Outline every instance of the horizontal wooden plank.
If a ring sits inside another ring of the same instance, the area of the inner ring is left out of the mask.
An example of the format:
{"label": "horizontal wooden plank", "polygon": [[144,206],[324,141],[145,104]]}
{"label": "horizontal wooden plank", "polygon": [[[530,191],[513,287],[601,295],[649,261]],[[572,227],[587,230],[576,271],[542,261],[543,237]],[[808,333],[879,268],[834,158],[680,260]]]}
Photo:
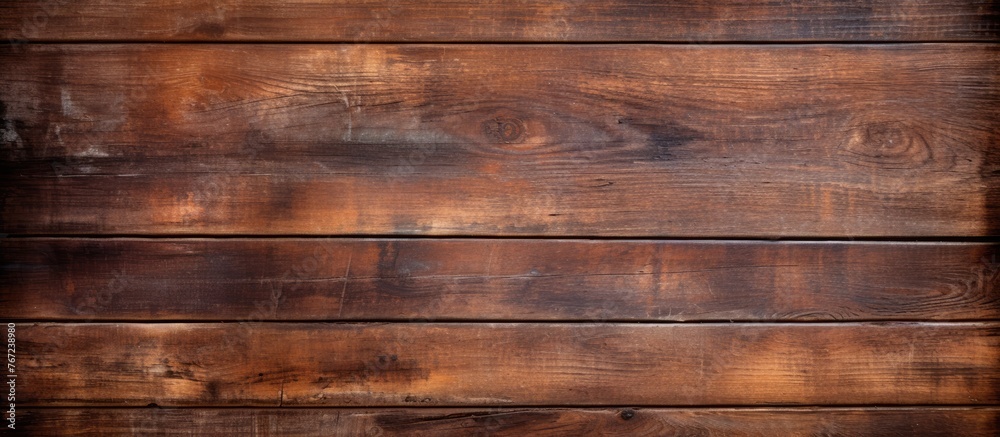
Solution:
{"label": "horizontal wooden plank", "polygon": [[4,52],[0,100],[5,101],[3,228],[8,233],[581,235],[658,236],[959,236],[997,235],[1000,133],[994,128],[1000,109],[1000,45],[924,45],[841,47],[728,46],[703,49],[661,46],[98,46],[32,46],[28,53]]}
{"label": "horizontal wooden plank", "polygon": [[756,321],[865,320],[1000,320],[1000,245],[985,243],[944,243],[681,241],[414,239],[17,239],[0,240],[0,281],[7,289],[0,296],[0,320],[397,320]]}
{"label": "horizontal wooden plank", "polygon": [[586,436],[593,435],[664,436],[717,435],[750,437],[795,436],[860,435],[871,437],[930,436],[995,437],[1000,430],[1000,411],[997,407],[955,408],[743,408],[666,409],[655,408],[579,409],[574,408],[520,409],[501,408],[481,409],[412,408],[408,409],[325,409],[321,408],[211,409],[108,408],[104,409],[29,409],[21,412],[19,427],[40,435],[85,436],[128,436],[147,433],[159,435],[194,435],[315,436],[343,435],[372,437],[391,436]]}
{"label": "horizontal wooden plank", "polygon": [[654,405],[659,406],[721,405],[859,405],[994,404],[1000,402],[1000,325],[993,323],[879,324],[389,324],[198,324],[23,324],[17,326],[20,406],[136,406],[154,403],[163,406],[552,406]]}
{"label": "horizontal wooden plank", "polygon": [[209,2],[189,0],[144,2],[124,0],[8,0],[0,3],[0,35],[5,39],[57,40],[226,41],[543,41],[554,42],[581,41],[865,41],[996,40],[1000,35],[1000,10],[992,0],[942,0],[931,2],[916,0],[795,0],[778,2],[765,0],[718,0],[636,2],[631,0],[454,1],[376,0],[362,2],[346,0],[224,0]]}
{"label": "horizontal wooden plank", "polygon": [[413,45],[44,45],[0,53],[0,101],[5,102],[0,185],[5,187],[0,232],[41,234],[424,234],[428,235],[719,236],[979,236],[1000,234],[1000,130],[1000,45],[932,44],[879,46],[725,46],[694,48],[681,46]]}

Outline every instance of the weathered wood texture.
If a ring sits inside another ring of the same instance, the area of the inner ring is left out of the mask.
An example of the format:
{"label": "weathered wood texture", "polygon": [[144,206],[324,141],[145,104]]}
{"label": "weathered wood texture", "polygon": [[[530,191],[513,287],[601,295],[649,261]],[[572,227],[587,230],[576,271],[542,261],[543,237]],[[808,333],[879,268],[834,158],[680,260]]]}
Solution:
{"label": "weathered wood texture", "polygon": [[374,45],[50,45],[3,51],[0,98],[5,105],[2,160],[5,195],[0,232],[47,234],[335,234],[707,236],[979,236],[1000,234],[1000,130],[1000,45],[970,44],[826,46]]}
{"label": "weathered wood texture", "polygon": [[1000,320],[1000,246],[982,243],[746,242],[511,240],[221,239],[17,239],[0,240],[0,281],[6,288],[0,296],[0,320],[390,320],[413,321],[442,320],[710,321],[913,320]]}
{"label": "weathered wood texture", "polygon": [[418,409],[319,409],[315,408],[249,409],[30,409],[24,411],[24,428],[37,431],[37,435],[86,436],[180,435],[327,436],[406,436],[487,436],[494,437],[610,435],[663,437],[714,436],[746,437],[847,436],[886,437],[918,436],[995,437],[1000,431],[1000,410],[994,407],[962,408],[741,408],[668,409],[627,407],[615,409],[509,409],[505,408],[477,409],[422,408]]}
{"label": "weathered wood texture", "polygon": [[7,39],[55,40],[214,41],[479,41],[567,42],[578,41],[887,41],[994,40],[1000,37],[1000,7],[992,0],[942,0],[933,2],[918,0],[799,0],[781,1],[759,0],[675,0],[638,2],[630,0],[457,1],[395,0],[356,1],[344,0],[302,0],[277,2],[272,0],[226,0],[209,2],[197,0],[135,2],[130,0],[8,0],[0,3],[0,37]]}
{"label": "weathered wood texture", "polygon": [[[996,436],[1000,429],[1000,260],[1000,141],[1000,2],[993,0],[662,0],[485,0],[218,0],[0,0],[0,130],[0,238],[0,276],[0,320],[16,322],[19,428],[31,435],[650,435],[743,435]],[[898,241],[817,241],[831,237],[898,237]],[[512,238],[400,238],[414,235]],[[797,236],[809,242],[759,241]]]}
{"label": "weathered wood texture", "polygon": [[202,406],[399,406],[656,405],[660,406],[723,405],[996,404],[1000,399],[1000,326],[994,323],[794,324],[404,324],[201,324],[19,324],[20,371],[25,380],[18,393],[23,406],[139,406],[148,404]]}

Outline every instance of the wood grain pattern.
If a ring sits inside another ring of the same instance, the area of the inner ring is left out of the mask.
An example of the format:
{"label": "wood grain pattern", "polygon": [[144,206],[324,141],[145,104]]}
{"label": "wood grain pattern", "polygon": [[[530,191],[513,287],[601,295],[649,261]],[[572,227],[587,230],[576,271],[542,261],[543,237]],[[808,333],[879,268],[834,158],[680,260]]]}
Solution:
{"label": "wood grain pattern", "polygon": [[916,0],[722,0],[675,0],[640,2],[630,0],[454,1],[376,0],[363,2],[346,0],[301,0],[277,2],[272,0],[223,0],[208,2],[196,0],[138,2],[126,0],[8,0],[0,3],[0,34],[2,38],[67,41],[79,40],[196,41],[392,41],[498,41],[553,42],[592,41],[873,41],[996,40],[1000,34],[1000,9],[993,0],[942,0],[931,2]]}
{"label": "wood grain pattern", "polygon": [[995,407],[961,408],[742,408],[667,409],[659,408],[582,409],[572,408],[546,409],[515,409],[503,408],[481,409],[426,408],[414,409],[324,409],[320,408],[244,409],[117,409],[30,409],[25,412],[24,426],[40,435],[83,436],[183,435],[326,436],[334,435],[375,437],[402,436],[490,436],[495,437],[614,435],[670,437],[705,436],[755,437],[788,436],[846,436],[889,437],[912,436],[939,437],[951,436],[974,437],[994,437],[1000,430],[1000,409]]}
{"label": "wood grain pattern", "polygon": [[16,399],[0,407],[28,435],[109,436],[154,435],[543,436],[997,436],[1000,431],[1000,5],[998,0],[149,0],[0,0],[0,305],[0,319],[8,328],[8,372]]}
{"label": "wood grain pattern", "polygon": [[854,324],[643,324],[261,324],[19,324],[20,374],[25,386],[18,392],[22,406],[138,406],[153,403],[163,406],[440,406],[771,405],[851,405],[994,404],[1000,401],[1000,326],[994,323]]}
{"label": "wood grain pattern", "polygon": [[755,237],[892,236],[980,236],[1000,234],[1000,132],[994,128],[1000,113],[1000,45],[932,44],[879,46],[783,46],[365,45],[50,45],[3,51],[0,96],[4,104],[2,232],[43,234],[357,234]]}
{"label": "wood grain pattern", "polygon": [[6,286],[0,297],[0,320],[222,320],[245,321],[286,320],[413,320],[740,321],[880,320],[904,319],[947,320],[1000,320],[1000,245],[983,243],[771,242],[496,240],[241,239],[28,239],[0,240],[0,282]]}

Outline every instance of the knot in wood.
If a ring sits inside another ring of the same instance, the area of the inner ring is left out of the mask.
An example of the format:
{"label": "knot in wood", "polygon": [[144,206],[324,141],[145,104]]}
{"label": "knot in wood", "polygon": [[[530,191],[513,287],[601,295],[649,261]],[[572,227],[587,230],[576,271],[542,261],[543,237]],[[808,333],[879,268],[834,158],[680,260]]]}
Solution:
{"label": "knot in wood", "polygon": [[519,119],[511,117],[495,117],[495,118],[487,120],[482,123],[482,129],[485,136],[494,142],[507,144],[523,142],[525,135],[524,122]]}

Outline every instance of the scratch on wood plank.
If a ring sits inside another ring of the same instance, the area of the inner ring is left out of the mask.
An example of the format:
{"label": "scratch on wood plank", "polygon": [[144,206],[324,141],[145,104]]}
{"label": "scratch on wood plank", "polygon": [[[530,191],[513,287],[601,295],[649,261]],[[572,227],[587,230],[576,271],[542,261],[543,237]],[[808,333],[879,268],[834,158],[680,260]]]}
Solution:
{"label": "scratch on wood plank", "polygon": [[352,107],[348,95],[335,83],[330,83],[333,87],[340,95],[345,106],[345,112],[347,116],[347,128],[346,137],[343,139],[346,141],[351,141],[353,136],[352,132],[353,128],[353,116],[351,111]]}
{"label": "scratch on wood plank", "polygon": [[279,403],[278,407],[282,407],[283,405],[283,389],[285,381],[282,378],[279,389]]}
{"label": "scratch on wood plank", "polygon": [[340,318],[341,317],[345,299],[347,286],[349,281],[348,278],[350,271],[351,263],[353,259],[353,252],[350,252],[349,258],[343,279],[343,284],[341,296],[338,311],[337,317]]}
{"label": "scratch on wood plank", "polygon": [[496,244],[491,244],[490,247],[486,271],[486,276],[491,278],[491,272],[492,266],[495,256],[496,248]]}

